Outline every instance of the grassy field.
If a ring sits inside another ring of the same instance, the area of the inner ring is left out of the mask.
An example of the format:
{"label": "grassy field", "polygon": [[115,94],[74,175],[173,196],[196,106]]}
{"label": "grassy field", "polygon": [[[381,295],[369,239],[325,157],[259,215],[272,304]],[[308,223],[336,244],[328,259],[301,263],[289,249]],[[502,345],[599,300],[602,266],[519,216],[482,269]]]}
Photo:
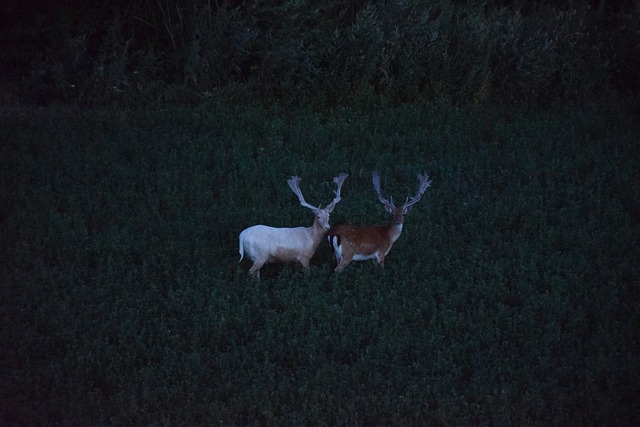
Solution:
{"label": "grassy field", "polygon": [[[297,425],[395,424],[400,425],[636,425],[640,420],[640,293],[640,129],[635,105],[608,105],[525,114],[421,105],[323,111],[210,103],[199,107],[96,110],[61,108],[2,107],[0,114],[0,321],[0,423],[4,425],[201,425],[224,424]],[[248,278],[249,261],[238,264],[237,236],[243,228],[260,223],[276,226],[309,226],[314,218],[287,188],[286,179],[299,174],[307,202],[324,205],[332,199],[332,177],[341,172],[350,173],[330,222],[364,224],[388,221],[369,181],[372,169],[381,170],[384,194],[400,201],[417,189],[416,173],[426,170],[434,184],[407,217],[403,234],[390,252],[384,271],[367,262],[353,263],[339,276],[333,274],[329,245],[321,244],[308,274],[293,266],[264,268],[261,283]]]}

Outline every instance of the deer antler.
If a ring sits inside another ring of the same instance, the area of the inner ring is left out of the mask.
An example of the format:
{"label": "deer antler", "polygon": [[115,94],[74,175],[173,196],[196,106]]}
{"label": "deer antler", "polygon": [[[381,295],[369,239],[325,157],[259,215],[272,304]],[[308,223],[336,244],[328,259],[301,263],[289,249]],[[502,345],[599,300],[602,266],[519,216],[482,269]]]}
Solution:
{"label": "deer antler", "polygon": [[424,173],[422,174],[418,174],[419,188],[417,192],[411,199],[407,198],[406,202],[403,204],[402,209],[405,214],[410,210],[411,206],[415,204],[419,201],[426,190],[430,186],[432,181],[428,179],[428,174]]}
{"label": "deer antler", "polygon": [[335,198],[330,204],[325,207],[325,210],[330,213],[332,212],[335,206],[341,199],[340,192],[344,181],[348,176],[348,174],[342,173],[332,179],[337,185],[337,190],[334,190]]}
{"label": "deer antler", "polygon": [[395,208],[394,204],[393,204],[392,200],[388,200],[382,196],[380,186],[380,175],[378,171],[373,171],[372,174],[372,180],[374,188],[377,193],[378,197],[380,201],[386,208],[391,209]]}
{"label": "deer antler", "polygon": [[302,182],[300,178],[296,176],[292,176],[287,182],[291,190],[298,196],[300,203],[303,207],[306,207],[315,211],[319,209],[311,205],[306,202],[302,193],[299,187],[299,183]]}

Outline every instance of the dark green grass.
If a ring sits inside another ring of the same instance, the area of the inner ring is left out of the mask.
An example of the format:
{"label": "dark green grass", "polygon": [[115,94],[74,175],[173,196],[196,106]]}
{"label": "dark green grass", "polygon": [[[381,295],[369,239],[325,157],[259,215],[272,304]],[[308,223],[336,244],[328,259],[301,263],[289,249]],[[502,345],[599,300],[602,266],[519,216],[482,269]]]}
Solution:
{"label": "dark green grass", "polygon": [[[349,109],[320,112],[214,104],[191,109],[157,109],[126,111],[4,109],[0,118],[1,322],[0,422],[11,425],[222,424],[632,425],[640,421],[638,376],[640,193],[639,134],[631,105],[522,115],[418,105],[357,111]],[[416,190],[416,173],[428,171],[434,183],[409,216],[383,271],[367,262],[351,264],[340,276],[333,276],[329,247],[321,245],[308,274],[290,266],[265,268],[261,284],[247,278],[248,262],[238,265],[237,237],[242,228],[259,223],[280,226],[311,225],[312,213],[298,205],[285,180],[299,174],[307,202],[324,205],[332,199],[331,178],[340,172],[350,173],[331,223],[381,223],[387,220],[370,184],[371,169],[383,172],[383,192],[399,201]]]}

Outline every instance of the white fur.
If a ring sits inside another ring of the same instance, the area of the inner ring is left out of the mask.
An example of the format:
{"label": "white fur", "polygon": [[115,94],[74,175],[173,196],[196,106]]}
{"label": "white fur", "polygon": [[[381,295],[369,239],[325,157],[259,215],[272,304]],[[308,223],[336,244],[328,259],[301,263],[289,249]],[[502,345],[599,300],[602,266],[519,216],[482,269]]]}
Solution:
{"label": "white fur", "polygon": [[316,216],[312,227],[278,228],[262,225],[252,226],[242,231],[239,236],[239,246],[240,262],[243,258],[245,253],[253,261],[253,265],[248,272],[259,279],[260,269],[266,263],[288,263],[299,262],[304,268],[309,269],[309,262],[323,237],[330,230],[329,217],[336,204],[341,200],[340,191],[347,174],[341,173],[332,180],[337,184],[334,200],[323,209],[319,206],[315,207],[306,202],[299,187],[300,177],[292,177],[287,182],[293,193],[297,195],[301,205],[312,210]]}
{"label": "white fur", "polygon": [[355,254],[352,259],[354,261],[362,261],[367,260],[374,259],[379,261],[378,252],[376,252],[370,255],[365,255]]}
{"label": "white fur", "polygon": [[309,262],[316,250],[319,243],[326,232],[325,226],[319,224],[318,220],[310,227],[278,228],[262,225],[256,225],[243,230],[239,237],[239,244],[240,262],[243,258],[245,253],[254,262],[248,273],[258,278],[260,277],[260,270],[265,263],[299,263],[305,268],[309,268]]}
{"label": "white fur", "polygon": [[[304,227],[288,228],[278,228],[262,225],[255,225],[244,230],[240,233],[239,240],[239,245],[240,261],[242,260],[245,252],[252,261],[262,261],[266,263],[275,258],[277,254],[285,252],[292,253],[305,254],[314,243],[309,229]],[[286,262],[299,261],[300,255],[295,258]]]}
{"label": "white fur", "polygon": [[342,260],[342,245],[338,245],[338,236],[328,236],[328,239],[333,249],[334,255],[338,263]]}

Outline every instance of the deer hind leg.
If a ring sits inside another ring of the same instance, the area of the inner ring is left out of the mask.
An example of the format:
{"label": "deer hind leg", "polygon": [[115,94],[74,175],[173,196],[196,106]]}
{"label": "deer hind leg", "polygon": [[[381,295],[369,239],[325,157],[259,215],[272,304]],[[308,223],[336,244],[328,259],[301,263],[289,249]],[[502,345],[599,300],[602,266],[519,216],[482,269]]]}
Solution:
{"label": "deer hind leg", "polygon": [[342,256],[337,265],[334,271],[339,272],[343,270],[352,260],[354,255],[355,254],[350,251],[342,251]]}
{"label": "deer hind leg", "polygon": [[254,261],[254,263],[250,269],[249,272],[250,275],[255,278],[260,279],[260,270],[265,263],[265,261]]}
{"label": "deer hind leg", "polygon": [[337,235],[330,235],[329,238],[330,243],[336,262],[336,267],[334,271],[338,272],[348,265],[351,261],[354,254],[347,248],[342,244],[340,236],[336,234]]}
{"label": "deer hind leg", "polygon": [[331,248],[333,254],[335,258],[337,263],[341,263],[340,262],[342,258],[342,253],[340,245],[340,239],[339,235],[334,235],[330,234],[328,237],[329,244]]}

